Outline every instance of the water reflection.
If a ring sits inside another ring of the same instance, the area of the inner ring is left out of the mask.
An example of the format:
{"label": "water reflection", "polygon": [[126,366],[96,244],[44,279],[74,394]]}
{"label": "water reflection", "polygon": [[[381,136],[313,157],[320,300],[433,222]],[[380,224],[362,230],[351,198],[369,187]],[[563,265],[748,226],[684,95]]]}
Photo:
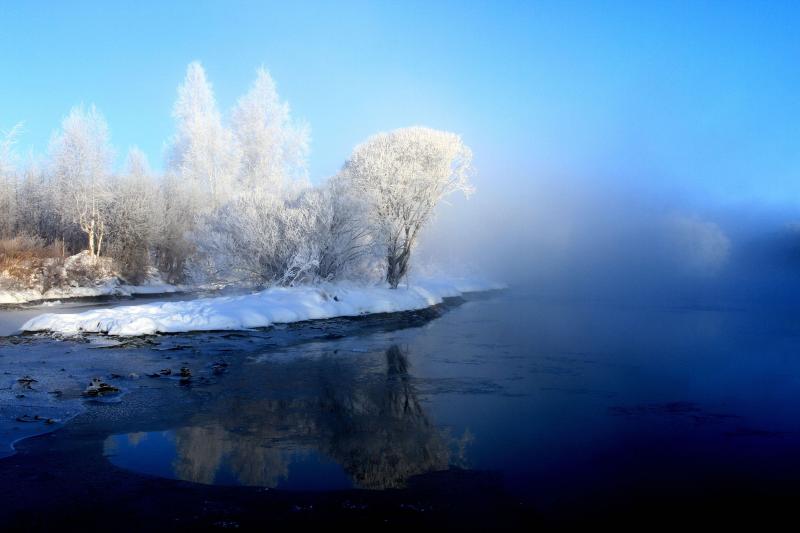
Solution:
{"label": "water reflection", "polygon": [[339,355],[331,351],[319,357],[300,357],[281,360],[266,360],[242,366],[242,371],[223,380],[225,386],[204,411],[193,416],[187,426],[166,432],[112,436],[106,440],[106,452],[112,462],[126,468],[203,484],[226,483],[277,488],[317,489],[340,488],[350,485],[371,489],[401,488],[412,475],[444,469],[454,460],[449,436],[432,422],[423,407],[409,371],[408,355],[399,346],[393,345],[383,352]]}

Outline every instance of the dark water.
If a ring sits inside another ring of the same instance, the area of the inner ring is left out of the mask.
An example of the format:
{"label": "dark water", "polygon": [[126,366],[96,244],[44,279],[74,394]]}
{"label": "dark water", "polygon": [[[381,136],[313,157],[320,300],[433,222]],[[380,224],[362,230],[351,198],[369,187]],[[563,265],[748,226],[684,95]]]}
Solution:
{"label": "dark water", "polygon": [[[459,514],[459,500],[447,475],[478,475],[492,487],[475,492],[522,510],[525,518],[557,523],[582,517],[624,515],[634,509],[709,509],[745,501],[761,507],[795,494],[800,472],[800,315],[794,308],[741,303],[721,306],[621,304],[607,301],[553,300],[524,289],[474,296],[436,311],[282,327],[258,332],[157,337],[110,347],[100,337],[84,343],[28,337],[0,345],[0,363],[13,393],[17,374],[41,375],[41,388],[53,387],[63,367],[75,380],[57,382],[64,392],[58,399],[33,403],[43,412],[70,401],[77,414],[56,424],[56,431],[17,443],[17,454],[0,461],[0,481],[9,495],[25,483],[12,469],[31,475],[29,496],[16,496],[16,506],[30,510],[36,494],[90,482],[60,463],[66,456],[92,470],[84,476],[116,479],[114,488],[146,482],[176,498],[177,487],[207,499],[205,491],[254,490],[304,499],[306,495],[349,494],[336,509],[350,509],[351,494],[393,495],[388,507],[422,516],[427,505]],[[85,401],[78,390],[90,375],[112,376],[124,394],[108,402]],[[21,412],[10,395],[4,405],[6,419]],[[235,522],[252,511],[240,506],[226,515]],[[174,375],[182,365],[192,369],[192,378],[183,382]],[[44,469],[61,482],[37,486]],[[366,499],[353,507],[355,513],[380,504]],[[146,377],[162,368],[174,370],[170,377]],[[509,512],[501,503],[485,512]],[[425,492],[413,492],[424,481]]]}

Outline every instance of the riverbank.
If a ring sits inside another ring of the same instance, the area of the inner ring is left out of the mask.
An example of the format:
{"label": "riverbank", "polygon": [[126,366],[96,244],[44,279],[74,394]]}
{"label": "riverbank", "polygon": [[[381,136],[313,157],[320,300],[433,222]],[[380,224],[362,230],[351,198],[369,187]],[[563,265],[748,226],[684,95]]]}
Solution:
{"label": "riverbank", "polygon": [[32,318],[21,329],[28,332],[50,332],[66,335],[86,333],[98,333],[116,336],[132,336],[199,331],[242,330],[303,321],[417,310],[441,304],[444,298],[461,296],[465,293],[504,288],[502,284],[471,280],[428,280],[414,285],[391,289],[385,286],[364,286],[348,283],[325,284],[320,286],[276,287],[245,295],[202,298],[189,301],[162,302],[92,310],[79,313],[48,313]]}
{"label": "riverbank", "polygon": [[23,258],[15,257],[5,257],[3,264],[3,269],[0,273],[0,305],[19,304],[108,296],[124,296],[162,294],[180,292],[182,288],[165,282],[156,269],[151,269],[140,283],[129,283],[115,270],[113,261],[105,257],[91,257],[85,251],[69,257],[38,257],[30,253]]}
{"label": "riverbank", "polygon": [[153,280],[140,285],[132,285],[123,283],[116,279],[95,286],[81,287],[81,286],[50,289],[44,292],[35,289],[9,290],[0,291],[0,305],[31,304],[112,296],[130,296],[167,294],[183,292],[181,287],[165,283],[160,280]]}

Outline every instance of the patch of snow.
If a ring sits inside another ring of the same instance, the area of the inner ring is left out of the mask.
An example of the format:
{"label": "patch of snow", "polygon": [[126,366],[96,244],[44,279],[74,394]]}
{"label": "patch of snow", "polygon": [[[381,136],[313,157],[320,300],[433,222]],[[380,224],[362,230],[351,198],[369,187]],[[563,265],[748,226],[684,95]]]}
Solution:
{"label": "patch of snow", "polygon": [[25,290],[0,290],[0,304],[18,304],[42,299],[42,293],[36,290],[30,289]]}
{"label": "patch of snow", "polygon": [[70,335],[88,332],[122,336],[134,336],[161,333],[247,329],[308,320],[416,310],[442,303],[443,298],[459,296],[466,292],[500,289],[503,285],[466,280],[429,280],[417,284],[392,290],[385,286],[368,287],[343,283],[285,288],[273,288],[241,296],[225,296],[175,302],[163,302],[92,310],[73,314],[43,314],[28,321],[23,327],[23,331],[49,331]]}
{"label": "patch of snow", "polygon": [[53,288],[43,292],[34,289],[18,290],[0,290],[0,304],[20,304],[28,302],[44,300],[53,300],[88,297],[146,295],[182,292],[184,288],[164,282],[159,278],[150,278],[140,285],[132,285],[120,283],[117,277],[92,286],[76,286]]}

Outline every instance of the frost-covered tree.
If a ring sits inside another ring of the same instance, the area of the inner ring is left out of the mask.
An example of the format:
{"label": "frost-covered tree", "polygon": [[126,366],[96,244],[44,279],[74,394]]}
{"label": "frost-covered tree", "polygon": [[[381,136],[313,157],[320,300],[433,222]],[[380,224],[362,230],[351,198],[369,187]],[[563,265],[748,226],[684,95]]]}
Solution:
{"label": "frost-covered tree", "polygon": [[310,276],[315,268],[307,248],[310,220],[302,205],[293,205],[283,199],[261,189],[257,189],[250,194],[240,196],[215,212],[214,216],[208,217],[193,236],[200,250],[199,259],[203,264],[205,272],[211,279],[228,283],[245,282],[256,285],[291,285]]}
{"label": "frost-covered tree", "polygon": [[195,243],[190,240],[189,236],[196,226],[198,218],[194,201],[194,194],[191,188],[191,184],[187,184],[176,174],[169,172],[163,176],[157,204],[157,212],[160,217],[158,227],[155,234],[152,249],[158,269],[165,274],[168,281],[173,282],[181,282],[185,278],[187,262],[195,250]]}
{"label": "frost-covered tree", "polygon": [[114,179],[112,185],[112,196],[109,207],[108,238],[108,253],[115,261],[122,275],[130,282],[139,283],[145,279],[150,262],[149,257],[150,246],[154,241],[161,217],[157,211],[158,203],[158,189],[152,177],[145,154],[135,146],[129,150],[125,171]]}
{"label": "frost-covered tree", "polygon": [[5,131],[0,131],[0,175],[9,175],[14,172],[16,156],[14,149],[17,139],[22,127],[20,122],[9,130]]}
{"label": "frost-covered tree", "polygon": [[62,228],[63,226],[59,209],[56,202],[58,195],[52,182],[37,161],[31,159],[23,169],[18,190],[18,198],[17,202],[20,207],[16,214],[16,233],[41,237],[49,244],[61,239],[63,235]]}
{"label": "frost-covered tree", "polygon": [[[395,288],[407,272],[415,241],[442,198],[455,191],[469,192],[470,151],[455,134],[423,128],[409,128],[376,135],[357,147],[339,174],[316,188],[308,183],[309,127],[292,119],[288,103],[279,98],[274,81],[265,69],[259,69],[254,83],[232,110],[228,128],[216,106],[213,90],[199,62],[189,64],[172,112],[177,129],[167,148],[166,172],[154,177],[141,150],[131,149],[125,170],[114,175],[107,123],[95,108],[74,107],[51,142],[47,165],[34,160],[20,169],[12,150],[16,131],[0,136],[0,239],[26,234],[38,245],[64,255],[88,248],[90,256],[109,255],[121,275],[134,283],[144,280],[154,264],[170,282],[184,281],[187,275],[197,275],[195,280],[289,285],[308,281],[384,277]],[[93,263],[111,265],[110,259]]]}
{"label": "frost-covered tree", "polygon": [[221,206],[230,198],[232,183],[236,175],[240,157],[231,131],[224,127],[221,116],[217,108],[212,88],[206,77],[204,69],[199,62],[193,62],[188,66],[184,82],[178,89],[178,97],[173,110],[173,116],[176,121],[177,131],[172,140],[168,157],[168,169],[182,181],[185,187],[183,193],[192,196],[191,207],[201,212]]}
{"label": "frost-covered tree", "polygon": [[197,248],[192,267],[194,277],[210,281],[228,283],[244,282],[258,286],[276,285],[288,285],[314,278],[317,265],[314,244],[315,214],[312,204],[306,202],[304,194],[289,196],[278,195],[267,189],[259,187],[240,195],[202,219],[190,238]]}
{"label": "frost-covered tree", "polygon": [[408,270],[410,257],[420,231],[431,218],[439,201],[453,192],[460,191],[467,195],[473,190],[469,182],[472,153],[457,134],[421,127],[410,127],[374,135],[358,146],[345,165],[344,172],[355,193],[363,197],[367,203],[374,236],[384,248],[387,262],[386,281],[395,289]]}
{"label": "frost-covered tree", "polygon": [[367,261],[373,242],[367,222],[366,206],[362,199],[355,196],[349,188],[349,183],[341,174],[331,178],[322,186],[308,189],[302,197],[302,205],[310,220],[306,245],[316,267],[316,279],[328,281],[350,277],[360,277],[365,275],[368,268]]}
{"label": "frost-covered tree", "polygon": [[125,174],[134,179],[141,180],[143,179],[148,180],[152,175],[150,165],[146,154],[137,146],[132,146],[129,149],[125,162]]}
{"label": "frost-covered tree", "polygon": [[63,218],[76,224],[85,235],[88,242],[88,251],[90,256],[95,257],[101,254],[106,231],[110,195],[109,178],[113,154],[109,139],[109,131],[106,121],[97,109],[92,105],[87,111],[81,105],[72,109],[68,116],[62,122],[61,130],[52,140],[50,150],[52,173],[60,198],[60,208]]}
{"label": "frost-covered tree", "polygon": [[199,61],[188,65],[184,81],[178,89],[178,96],[173,111],[177,131],[171,141],[168,153],[166,174],[163,180],[160,202],[161,226],[157,232],[154,250],[158,266],[171,281],[179,281],[184,277],[187,263],[195,251],[195,244],[188,239],[189,234],[194,232],[199,221],[226,204],[234,195],[234,186],[240,160],[240,154],[232,132],[223,125],[221,115],[217,108],[212,88]]}
{"label": "frost-covered tree", "polygon": [[258,285],[291,284],[310,276],[316,267],[309,234],[313,221],[309,205],[301,200],[308,188],[306,161],[308,150],[308,128],[291,120],[288,104],[279,100],[274,82],[265,69],[259,69],[256,80],[246,95],[240,98],[232,112],[231,125],[241,163],[229,200],[205,215],[200,225],[192,235],[198,251],[194,263],[200,273],[214,280],[223,282],[244,281]]}
{"label": "frost-covered tree", "polygon": [[14,148],[22,124],[18,124],[6,132],[0,132],[0,237],[7,238],[12,237],[14,232],[17,208],[17,199],[18,181],[16,171],[16,155]]}
{"label": "frost-covered tree", "polygon": [[259,187],[280,194],[285,187],[296,181],[304,181],[307,177],[307,169],[306,162],[309,150],[309,128],[304,124],[295,123],[291,118],[289,103],[280,100],[273,79],[263,67],[257,71],[257,77],[247,94],[239,99],[231,114],[231,127],[241,153],[241,162],[239,178],[241,188],[246,191]]}

